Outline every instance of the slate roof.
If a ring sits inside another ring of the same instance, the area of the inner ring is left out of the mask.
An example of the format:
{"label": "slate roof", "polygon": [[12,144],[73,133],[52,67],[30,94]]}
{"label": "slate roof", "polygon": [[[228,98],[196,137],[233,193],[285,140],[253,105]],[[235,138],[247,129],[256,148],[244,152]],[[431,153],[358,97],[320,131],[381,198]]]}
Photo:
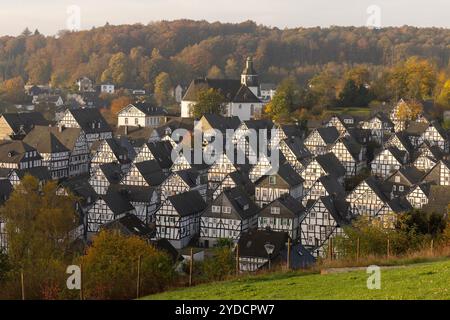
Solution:
{"label": "slate roof", "polygon": [[118,184],[120,181],[122,177],[122,173],[120,164],[114,163],[106,163],[100,165],[99,168],[103,173],[109,183],[114,184]]}
{"label": "slate roof", "polygon": [[302,139],[299,137],[291,137],[284,140],[283,140],[289,148],[297,158],[299,160],[301,160],[309,158],[313,156],[311,153],[305,146]]}
{"label": "slate roof", "polygon": [[260,101],[247,86],[241,84],[240,80],[222,79],[199,78],[192,81],[187,90],[183,98],[184,101],[197,101],[199,92],[206,89],[212,89],[216,90],[221,93],[225,100],[229,102],[242,103],[259,103]]}
{"label": "slate roof", "polygon": [[13,171],[18,175],[19,179],[23,179],[26,175],[30,175],[36,178],[41,182],[50,181],[52,180],[52,177],[47,167],[45,166],[40,166],[42,167],[37,167],[26,169],[13,169]]}
{"label": "slate roof", "polygon": [[191,215],[199,213],[206,209],[206,204],[199,192],[195,190],[196,191],[190,191],[172,196],[168,197],[167,201],[169,201],[173,206],[178,213],[182,217]]}
{"label": "slate roof", "polygon": [[[0,162],[7,163],[20,163],[24,157],[26,152],[36,151],[37,150],[22,141],[16,140],[7,140],[3,141],[0,141]],[[29,157],[30,160],[38,160],[43,158],[37,153],[37,156]]]}
{"label": "slate roof", "polygon": [[225,134],[227,129],[231,129],[235,130],[240,126],[241,122],[239,118],[235,116],[231,117],[225,117],[220,115],[214,114],[204,114],[202,118],[207,121],[212,128],[220,131]]}
{"label": "slate roof", "polygon": [[332,127],[321,127],[316,129],[326,144],[331,144],[335,142],[339,137],[339,133],[338,131],[335,127],[331,126]]}
{"label": "slate roof", "polygon": [[[288,218],[293,219],[297,217],[302,221],[306,214],[305,208],[302,203],[297,200],[288,194],[283,194],[281,197],[273,201],[269,204],[260,210],[259,217],[274,217],[274,216],[282,218]],[[273,206],[281,206],[286,210],[280,210],[280,213],[275,215],[271,213],[270,208]]]}
{"label": "slate roof", "polygon": [[411,185],[414,185],[420,183],[425,175],[425,172],[422,171],[411,165],[407,165],[409,166],[404,166],[399,169],[398,171],[391,175],[393,176],[398,173],[402,175]]}
{"label": "slate roof", "polygon": [[181,170],[173,173],[176,174],[190,187],[194,187],[197,186],[197,180],[199,176],[199,172],[196,169],[192,168],[190,169]]}
{"label": "slate roof", "polygon": [[134,208],[128,200],[120,193],[112,189],[109,189],[106,194],[107,195],[102,195],[98,197],[102,199],[103,199],[107,205],[116,216],[133,210]]}
{"label": "slate roof", "polygon": [[322,197],[320,199],[334,219],[338,225],[338,226],[343,227],[351,224],[353,218],[354,218],[351,214],[349,210],[349,203],[344,200],[331,195],[332,196],[328,196]]}
{"label": "slate roof", "polygon": [[345,190],[343,186],[338,182],[336,178],[329,175],[325,176],[321,176],[318,180],[323,186],[328,193],[328,194],[333,195],[339,198],[345,196]]}
{"label": "slate roof", "polygon": [[85,108],[83,109],[69,109],[69,111],[83,131],[87,134],[90,134],[106,132],[112,132],[112,131],[109,125],[101,114],[99,110],[95,108]]}
{"label": "slate roof", "polygon": [[155,129],[160,137],[164,137],[169,130],[171,135],[176,129],[185,129],[188,131],[192,132],[194,128],[194,119],[192,118],[176,118],[170,120],[164,124],[160,126],[159,126]]}
{"label": "slate roof", "polygon": [[278,232],[270,230],[256,230],[252,229],[247,232],[243,233],[238,241],[240,257],[267,258],[268,256],[267,252],[264,246],[265,244],[269,243],[275,246],[271,259],[274,259],[280,255],[281,251],[285,249],[289,237],[287,232]]}
{"label": "slate roof", "polygon": [[92,144],[91,148],[91,152],[92,152],[94,156],[99,150],[100,146],[104,143],[108,144],[108,145],[116,158],[120,163],[128,163],[131,161],[129,157],[129,153],[128,149],[121,145],[121,141],[115,138],[110,138],[112,139],[107,139],[96,141]]}
{"label": "slate roof", "polygon": [[412,210],[413,208],[409,202],[403,197],[397,197],[387,202],[388,206],[392,209],[394,213],[402,213],[407,212]]}
{"label": "slate roof", "polygon": [[[260,209],[253,201],[245,192],[242,188],[238,187],[230,189],[225,189],[222,194],[213,201],[212,205],[217,203],[221,203],[223,196],[227,199],[233,208],[235,212],[240,218],[242,220],[250,218],[254,216],[258,213]],[[210,217],[224,217],[225,213],[214,213],[209,210],[207,215]]]}
{"label": "slate roof", "polygon": [[21,134],[20,130],[24,130],[23,134],[27,133],[35,126],[41,125],[42,126],[47,126],[51,123],[47,120],[46,120],[40,112],[24,112],[20,113],[6,113],[2,114],[2,118],[7,122],[14,132],[16,134]]}
{"label": "slate roof", "polygon": [[73,128],[41,126],[36,126],[27,134],[23,141],[36,149],[39,153],[53,153],[73,151],[75,147],[77,141],[81,133],[81,129],[77,128]]}
{"label": "slate roof", "polygon": [[108,188],[120,194],[130,202],[149,203],[154,192],[156,188],[149,186],[137,186],[131,185],[123,186],[125,185],[115,184],[117,185],[112,185]]}
{"label": "slate roof", "polygon": [[0,205],[3,205],[7,200],[10,196],[13,191],[13,187],[9,179],[0,179]]}
{"label": "slate roof", "polygon": [[242,173],[238,171],[234,171],[227,175],[235,182],[236,186],[239,186],[244,189],[245,193],[249,195],[254,195],[255,191],[255,186],[251,180],[249,178],[247,174],[242,174]]}
{"label": "slate roof", "polygon": [[99,197],[89,182],[89,175],[87,174],[85,175],[77,176],[62,180],[60,184],[64,188],[80,199],[81,204],[84,206],[93,202]]}
{"label": "slate roof", "polygon": [[[347,149],[355,161],[360,161],[359,156],[361,152],[362,147],[363,148],[361,144],[356,141],[355,139],[350,136],[347,136],[340,139],[340,140],[344,145]],[[365,160],[365,154],[363,154],[363,156],[362,160]]]}
{"label": "slate roof", "polygon": [[423,210],[429,213],[448,214],[448,206],[450,203],[450,186],[444,186],[430,185],[430,193],[428,198],[429,200],[427,205],[423,206]]}
{"label": "slate roof", "polygon": [[151,142],[147,143],[147,146],[151,152],[161,169],[169,169],[173,164],[171,157],[172,150],[172,146],[170,142],[166,141],[158,141],[156,142]]}
{"label": "slate roof", "polygon": [[156,229],[152,229],[140,220],[136,215],[132,214],[128,214],[115,220],[102,225],[100,228],[104,230],[117,231],[121,234],[127,236],[137,236],[142,238],[146,240],[150,240],[152,238],[156,235]]}
{"label": "slate roof", "polygon": [[255,184],[258,185],[258,183],[264,180],[269,176],[267,175],[277,175],[283,179],[289,186],[294,187],[299,185],[303,183],[304,179],[293,169],[291,165],[287,163],[279,164],[278,171],[276,171],[276,168],[272,168],[265,176],[263,176],[257,180]]}
{"label": "slate roof", "polygon": [[157,186],[161,184],[164,180],[165,176],[162,170],[159,166],[157,161],[153,160],[149,160],[151,161],[146,161],[134,164],[145,180],[150,186]]}
{"label": "slate roof", "polygon": [[165,108],[159,107],[154,106],[149,103],[145,102],[135,102],[137,103],[132,103],[131,105],[127,106],[127,108],[132,105],[145,114],[147,116],[167,116],[168,112]]}
{"label": "slate roof", "polygon": [[325,154],[321,155],[318,155],[315,159],[319,164],[325,171],[326,173],[335,177],[340,177],[344,176],[346,171],[342,164],[341,163],[335,155],[335,154],[330,152],[330,153]]}
{"label": "slate roof", "polygon": [[370,176],[364,181],[375,193],[380,199],[380,200],[384,202],[388,202],[389,198],[389,195],[392,190],[392,184],[385,182],[387,181],[384,182],[377,178],[373,176]]}

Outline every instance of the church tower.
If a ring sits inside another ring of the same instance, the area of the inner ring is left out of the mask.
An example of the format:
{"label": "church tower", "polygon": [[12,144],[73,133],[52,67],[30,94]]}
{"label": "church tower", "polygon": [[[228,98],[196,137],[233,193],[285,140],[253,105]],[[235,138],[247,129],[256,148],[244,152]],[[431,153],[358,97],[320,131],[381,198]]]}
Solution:
{"label": "church tower", "polygon": [[246,65],[241,75],[241,84],[245,85],[253,92],[256,97],[260,97],[260,91],[258,75],[255,70],[253,66],[253,61],[252,57],[248,57],[246,61]]}

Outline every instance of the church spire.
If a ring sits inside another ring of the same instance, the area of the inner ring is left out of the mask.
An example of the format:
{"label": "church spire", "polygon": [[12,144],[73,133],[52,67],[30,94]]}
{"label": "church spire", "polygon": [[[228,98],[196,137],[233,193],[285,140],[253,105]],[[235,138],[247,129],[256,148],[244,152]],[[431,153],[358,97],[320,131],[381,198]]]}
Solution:
{"label": "church spire", "polygon": [[253,63],[253,59],[249,56],[246,60],[246,65],[241,75],[241,84],[247,86],[258,98],[259,94],[259,82],[258,75],[254,68]]}

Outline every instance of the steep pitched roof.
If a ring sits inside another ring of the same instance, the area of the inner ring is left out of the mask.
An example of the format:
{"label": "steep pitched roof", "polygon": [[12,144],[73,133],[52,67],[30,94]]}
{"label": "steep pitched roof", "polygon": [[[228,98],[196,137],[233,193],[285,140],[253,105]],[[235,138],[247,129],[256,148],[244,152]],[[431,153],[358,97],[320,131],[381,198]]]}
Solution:
{"label": "steep pitched roof", "polygon": [[275,216],[282,218],[292,218],[299,217],[301,222],[306,213],[304,207],[301,202],[300,202],[288,194],[283,194],[281,197],[273,201],[265,207],[260,211],[259,216],[264,217],[273,217],[273,213],[272,215],[270,209],[273,206],[281,206],[287,210],[280,210],[280,213]]}
{"label": "steep pitched roof", "polygon": [[213,89],[218,91],[224,97],[226,101],[230,102],[243,103],[259,103],[260,101],[247,86],[241,84],[240,80],[222,79],[199,78],[192,81],[187,90],[183,98],[184,101],[197,101],[199,92],[206,89]]}
{"label": "steep pitched roof", "polygon": [[335,142],[339,137],[339,133],[338,131],[335,127],[331,126],[332,127],[321,127],[316,129],[326,144],[331,144]]}
{"label": "steep pitched roof", "polygon": [[200,213],[206,208],[206,204],[202,197],[198,191],[187,191],[189,192],[182,193],[172,196],[168,197],[167,201],[171,203],[180,216],[187,216],[195,214]]}
{"label": "steep pitched roof", "polygon": [[427,205],[423,206],[423,210],[430,213],[448,214],[448,206],[450,203],[450,186],[443,186],[431,185],[430,188],[430,193],[428,199],[429,200]]}
{"label": "steep pitched roof", "polygon": [[322,155],[318,155],[316,158],[317,163],[324,169],[326,173],[335,177],[341,177],[345,175],[345,169],[334,153],[329,153]]}
{"label": "steep pitched roof", "polygon": [[2,118],[7,122],[14,132],[16,134],[20,133],[22,129],[24,134],[28,132],[35,126],[41,125],[42,126],[47,126],[51,123],[47,120],[46,120],[40,112],[25,112],[21,113],[6,113],[2,114]]}
{"label": "steep pitched roof", "polygon": [[[20,163],[24,156],[26,152],[36,151],[37,150],[22,141],[16,140],[9,140],[5,141],[0,141],[0,162],[9,163]],[[39,154],[29,159],[37,160],[43,159]]]}
{"label": "steep pitched roof", "polygon": [[109,125],[101,114],[97,108],[86,108],[82,109],[70,109],[68,110],[85,133],[93,133],[110,132],[112,131]]}
{"label": "steep pitched roof", "polygon": [[162,170],[159,166],[157,161],[153,160],[149,161],[146,161],[134,164],[145,180],[150,186],[157,186],[161,184],[164,180],[165,176]]}
{"label": "steep pitched roof", "polygon": [[113,221],[107,223],[101,226],[101,229],[118,231],[121,234],[127,236],[137,236],[147,240],[149,240],[156,235],[156,229],[152,229],[140,220],[135,214],[129,214]]}
{"label": "steep pitched roof", "polygon": [[253,230],[253,229],[242,234],[238,242],[239,246],[239,252],[241,257],[254,257],[267,258],[268,254],[265,248],[265,244],[269,243],[275,246],[274,250],[271,256],[272,260],[273,259],[279,256],[281,252],[286,246],[289,237],[287,232],[278,232],[270,230]]}
{"label": "steep pitched roof", "polygon": [[27,134],[23,141],[36,148],[38,152],[43,153],[54,153],[68,151],[72,151],[75,147],[77,141],[81,133],[81,129],[77,128],[54,127],[44,126],[36,126]]}
{"label": "steep pitched roof", "polygon": [[144,102],[137,102],[127,106],[126,108],[133,106],[135,107],[142,112],[147,116],[166,116],[168,113],[166,109],[161,107],[152,106],[150,103]]}
{"label": "steep pitched roof", "polygon": [[107,191],[106,195],[103,195],[99,197],[104,200],[107,205],[115,215],[119,215],[130,211],[134,209],[134,208],[128,200],[120,193],[112,189],[111,189]]}

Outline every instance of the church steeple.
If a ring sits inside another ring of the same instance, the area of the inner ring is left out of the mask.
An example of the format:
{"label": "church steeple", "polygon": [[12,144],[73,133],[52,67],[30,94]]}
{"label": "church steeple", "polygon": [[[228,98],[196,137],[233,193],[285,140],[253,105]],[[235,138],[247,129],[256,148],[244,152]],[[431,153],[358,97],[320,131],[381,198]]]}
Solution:
{"label": "church steeple", "polygon": [[246,61],[246,65],[241,75],[241,84],[246,85],[258,98],[259,94],[259,82],[258,75],[255,70],[253,65],[253,61],[252,57],[247,57]]}

